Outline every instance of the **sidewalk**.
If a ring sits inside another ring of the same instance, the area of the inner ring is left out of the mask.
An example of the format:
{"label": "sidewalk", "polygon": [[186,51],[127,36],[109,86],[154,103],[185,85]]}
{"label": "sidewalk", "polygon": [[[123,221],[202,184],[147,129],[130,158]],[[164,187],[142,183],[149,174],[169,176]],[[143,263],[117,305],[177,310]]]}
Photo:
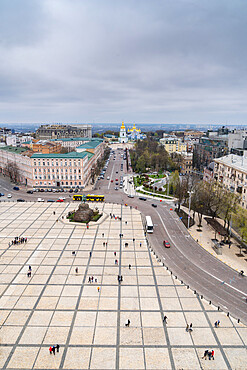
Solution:
{"label": "sidewalk", "polygon": [[[242,257],[238,257],[240,250],[236,241],[232,237],[231,240],[232,243],[230,249],[228,244],[222,245],[222,255],[218,255],[212,247],[212,243],[211,239],[215,239],[215,232],[213,228],[205,222],[205,217],[208,217],[203,215],[201,232],[198,231],[198,219],[196,214],[195,220],[195,224],[188,230],[191,236],[206,250],[214,256],[237,271],[244,270],[247,274],[247,255],[242,248]],[[184,207],[180,207],[185,210],[184,211],[188,213],[188,209]],[[221,236],[218,235],[217,237],[220,242],[221,240]],[[223,220],[217,219],[220,223]]]}

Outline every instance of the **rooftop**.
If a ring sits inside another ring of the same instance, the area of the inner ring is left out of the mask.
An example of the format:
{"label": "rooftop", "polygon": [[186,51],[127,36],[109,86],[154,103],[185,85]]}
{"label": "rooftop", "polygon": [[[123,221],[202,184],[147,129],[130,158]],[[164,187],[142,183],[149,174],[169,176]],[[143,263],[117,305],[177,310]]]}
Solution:
{"label": "rooftop", "polygon": [[6,147],[1,147],[0,149],[3,150],[13,153],[22,154],[22,153],[27,151],[27,149],[22,147],[4,146]]}
{"label": "rooftop", "polygon": [[247,158],[243,156],[239,156],[234,154],[230,154],[220,158],[214,159],[215,162],[226,165],[233,168],[237,170],[241,170],[241,171],[246,173],[247,175]]}
{"label": "rooftop", "polygon": [[93,149],[95,148],[103,142],[101,141],[91,141],[86,143],[85,143],[79,146],[78,148],[85,149]]}
{"label": "rooftop", "polygon": [[57,159],[65,158],[65,159],[69,158],[79,159],[83,158],[88,154],[84,152],[81,153],[75,152],[70,152],[65,154],[57,153],[53,153],[45,154],[37,153],[33,154],[31,158],[59,158]]}
{"label": "rooftop", "polygon": [[71,138],[66,138],[52,139],[49,141],[61,141],[65,142],[70,141],[72,142],[77,141],[102,141],[104,140],[100,138],[96,138],[80,137],[75,137]]}

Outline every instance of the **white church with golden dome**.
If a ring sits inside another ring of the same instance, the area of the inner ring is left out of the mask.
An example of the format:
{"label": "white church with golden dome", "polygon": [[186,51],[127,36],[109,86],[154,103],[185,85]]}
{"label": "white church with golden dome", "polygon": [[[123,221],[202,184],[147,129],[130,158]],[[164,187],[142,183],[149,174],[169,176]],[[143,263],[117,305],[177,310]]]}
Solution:
{"label": "white church with golden dome", "polygon": [[122,120],[122,124],[120,130],[119,137],[118,139],[119,143],[127,143],[128,141],[128,139],[126,133],[126,129],[124,125],[124,123]]}
{"label": "white church with golden dome", "polygon": [[127,131],[127,135],[126,133],[126,129],[124,123],[123,121],[121,126],[118,140],[120,143],[126,143],[129,141],[131,141],[142,140],[146,138],[146,135],[141,133],[141,129],[137,129],[134,122],[132,129],[130,127]]}

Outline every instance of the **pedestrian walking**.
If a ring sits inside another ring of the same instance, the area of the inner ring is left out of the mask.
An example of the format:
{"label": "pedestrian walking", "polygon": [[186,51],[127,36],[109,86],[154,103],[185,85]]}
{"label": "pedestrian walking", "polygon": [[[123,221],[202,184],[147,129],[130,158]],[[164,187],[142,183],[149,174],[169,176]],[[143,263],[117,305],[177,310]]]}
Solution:
{"label": "pedestrian walking", "polygon": [[104,237],[104,233],[102,233],[102,237]]}
{"label": "pedestrian walking", "polygon": [[33,270],[32,269],[30,264],[29,267],[29,271]]}
{"label": "pedestrian walking", "polygon": [[220,320],[217,321],[217,325],[219,328],[220,324]]}
{"label": "pedestrian walking", "polygon": [[97,288],[98,292],[100,291],[100,287]]}
{"label": "pedestrian walking", "polygon": [[59,344],[56,345],[57,352],[59,352],[59,348],[60,348]]}
{"label": "pedestrian walking", "polygon": [[103,242],[103,246],[105,247],[105,242]]}
{"label": "pedestrian walking", "polygon": [[91,257],[92,256],[92,252],[90,250],[89,256]]}
{"label": "pedestrian walking", "polygon": [[56,349],[54,345],[52,348],[53,355],[54,354],[55,356],[55,351]]}
{"label": "pedestrian walking", "polygon": [[55,211],[53,211],[53,215],[55,215]]}
{"label": "pedestrian walking", "polygon": [[135,238],[133,238],[133,242],[135,242]]}
{"label": "pedestrian walking", "polygon": [[76,275],[78,272],[78,267],[76,267],[75,269]]}
{"label": "pedestrian walking", "polygon": [[131,264],[129,264],[129,270],[131,270]]}
{"label": "pedestrian walking", "polygon": [[127,221],[125,221],[126,226],[127,225]]}
{"label": "pedestrian walking", "polygon": [[205,350],[204,355],[202,358],[203,359],[207,359],[209,351],[207,350]]}
{"label": "pedestrian walking", "polygon": [[214,324],[216,328],[218,327],[218,323],[217,320]]}
{"label": "pedestrian walking", "polygon": [[91,277],[89,277],[88,280],[89,283],[91,283]]}
{"label": "pedestrian walking", "polygon": [[165,323],[167,323],[167,316],[164,316],[163,321]]}
{"label": "pedestrian walking", "polygon": [[187,324],[186,326],[186,330],[188,333],[189,329],[189,324]]}
{"label": "pedestrian walking", "polygon": [[29,277],[30,279],[31,275],[31,271],[28,271],[27,273],[27,277]]}
{"label": "pedestrian walking", "polygon": [[141,248],[142,244],[140,241],[140,246]]}
{"label": "pedestrian walking", "polygon": [[107,241],[105,245],[106,245],[107,248]]}
{"label": "pedestrian walking", "polygon": [[118,260],[116,258],[115,263],[116,266],[118,264]]}
{"label": "pedestrian walking", "polygon": [[127,327],[131,326],[130,325],[130,321],[131,320],[127,319],[125,325]]}
{"label": "pedestrian walking", "polygon": [[123,280],[123,276],[121,274],[120,279],[121,283]]}
{"label": "pedestrian walking", "polygon": [[116,252],[114,252],[114,256],[116,256]]}
{"label": "pedestrian walking", "polygon": [[192,333],[193,330],[192,328],[192,324],[191,322],[189,329]]}
{"label": "pedestrian walking", "polygon": [[208,358],[211,359],[212,358],[214,360],[214,350],[211,351],[211,357],[210,355],[211,358]]}
{"label": "pedestrian walking", "polygon": [[49,350],[50,354],[52,354],[52,347],[50,345]]}

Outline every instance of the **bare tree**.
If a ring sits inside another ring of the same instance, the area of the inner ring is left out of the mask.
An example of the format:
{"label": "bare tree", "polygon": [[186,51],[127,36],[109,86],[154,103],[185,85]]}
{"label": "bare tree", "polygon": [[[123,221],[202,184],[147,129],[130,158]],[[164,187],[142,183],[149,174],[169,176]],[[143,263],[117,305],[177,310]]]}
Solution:
{"label": "bare tree", "polygon": [[16,163],[8,161],[4,169],[6,175],[7,174],[10,178],[10,180],[16,183],[20,180],[20,174],[19,169]]}

